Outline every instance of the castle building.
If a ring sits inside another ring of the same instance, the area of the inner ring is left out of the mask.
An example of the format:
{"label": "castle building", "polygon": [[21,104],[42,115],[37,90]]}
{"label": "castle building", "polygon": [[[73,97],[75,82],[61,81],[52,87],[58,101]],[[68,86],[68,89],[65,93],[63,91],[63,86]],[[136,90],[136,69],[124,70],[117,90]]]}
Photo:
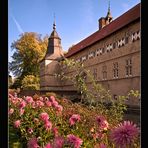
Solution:
{"label": "castle building", "polygon": [[[141,37],[140,24],[140,3],[135,6],[114,20],[111,14],[110,7],[109,8],[106,17],[101,17],[98,21],[99,25],[99,29],[94,33],[89,36],[70,48],[64,56],[69,59],[73,59],[84,64],[85,68],[90,70],[93,75],[96,82],[102,84],[106,89],[110,91],[114,98],[118,95],[126,95],[131,90],[140,90],[141,76],[140,77],[141,67],[141,48],[140,41]],[[49,41],[47,53],[40,66],[41,71],[40,74],[41,81],[40,85],[42,90],[47,90],[51,91],[56,90],[62,90],[66,91],[75,89],[72,83],[67,81],[64,83],[62,83],[56,78],[53,75],[60,70],[60,61],[63,57],[60,39],[55,29],[55,23],[50,38],[49,36]],[[74,75],[75,71],[67,71],[66,74],[69,75]],[[87,84],[91,89],[91,83],[86,80]],[[130,103],[134,103],[133,99]],[[137,103],[138,100],[134,101]]]}

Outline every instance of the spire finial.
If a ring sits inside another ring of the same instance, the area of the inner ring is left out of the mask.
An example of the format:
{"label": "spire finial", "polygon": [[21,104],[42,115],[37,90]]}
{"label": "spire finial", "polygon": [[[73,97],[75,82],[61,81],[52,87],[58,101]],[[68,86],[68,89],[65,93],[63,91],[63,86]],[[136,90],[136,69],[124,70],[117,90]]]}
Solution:
{"label": "spire finial", "polygon": [[108,11],[110,14],[110,0],[109,0],[108,4],[109,2],[108,7]]}
{"label": "spire finial", "polygon": [[54,18],[53,29],[55,30],[56,29],[55,18],[55,12],[54,14]]}

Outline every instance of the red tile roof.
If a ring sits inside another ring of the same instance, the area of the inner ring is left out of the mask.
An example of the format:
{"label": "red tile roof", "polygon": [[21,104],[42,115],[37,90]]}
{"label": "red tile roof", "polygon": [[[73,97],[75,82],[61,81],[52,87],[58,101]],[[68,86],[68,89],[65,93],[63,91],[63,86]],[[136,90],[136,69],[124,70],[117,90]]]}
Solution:
{"label": "red tile roof", "polygon": [[83,40],[81,41],[77,44],[72,47],[71,48],[68,52],[69,53],[65,54],[65,57],[69,57],[89,46],[97,41],[98,41],[106,37],[116,31],[122,28],[132,22],[139,18],[140,18],[140,3],[138,4],[116,19],[109,24],[104,27],[100,30],[97,31]]}

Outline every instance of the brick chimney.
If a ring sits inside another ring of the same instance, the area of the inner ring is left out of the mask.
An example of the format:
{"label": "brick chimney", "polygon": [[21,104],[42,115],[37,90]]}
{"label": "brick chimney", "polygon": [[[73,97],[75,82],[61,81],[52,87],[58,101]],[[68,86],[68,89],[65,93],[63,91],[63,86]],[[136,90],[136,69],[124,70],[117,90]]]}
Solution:
{"label": "brick chimney", "polygon": [[104,17],[102,17],[98,20],[99,22],[99,30],[103,28],[106,24],[106,21]]}

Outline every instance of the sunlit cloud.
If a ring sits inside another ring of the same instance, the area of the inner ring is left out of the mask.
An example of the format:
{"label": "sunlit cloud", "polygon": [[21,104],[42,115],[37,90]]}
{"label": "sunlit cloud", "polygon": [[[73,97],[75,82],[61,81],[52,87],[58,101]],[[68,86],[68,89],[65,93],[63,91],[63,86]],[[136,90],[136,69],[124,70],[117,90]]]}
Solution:
{"label": "sunlit cloud", "polygon": [[11,16],[13,20],[16,25],[17,28],[20,33],[24,33],[24,32],[21,26],[12,14]]}

